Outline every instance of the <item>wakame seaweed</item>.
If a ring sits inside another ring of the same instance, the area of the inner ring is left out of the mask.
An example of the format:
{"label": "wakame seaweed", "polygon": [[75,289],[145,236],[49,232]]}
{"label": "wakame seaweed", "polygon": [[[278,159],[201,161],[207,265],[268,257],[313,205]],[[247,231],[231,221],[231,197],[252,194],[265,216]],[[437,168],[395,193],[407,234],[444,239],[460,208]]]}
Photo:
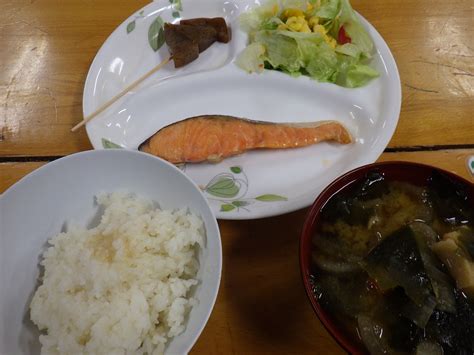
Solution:
{"label": "wakame seaweed", "polygon": [[457,271],[467,269],[467,265],[474,259],[474,211],[472,198],[466,186],[455,182],[446,174],[434,173],[423,187],[403,182],[393,181],[388,182],[380,172],[376,170],[365,176],[361,183],[353,184],[331,198],[323,208],[320,223],[313,240],[313,262],[315,291],[322,307],[330,312],[332,318],[339,321],[338,325],[356,342],[361,342],[371,354],[413,354],[474,355],[474,299],[468,291],[466,279],[454,274],[450,251],[457,255],[462,251],[467,263],[456,267]]}
{"label": "wakame seaweed", "polygon": [[383,175],[377,172],[371,172],[366,175],[364,180],[354,188],[355,193],[343,194],[336,196],[330,200],[323,210],[324,219],[330,221],[334,221],[339,218],[343,219],[351,225],[363,225],[368,223],[369,219],[374,213],[374,207],[368,207],[363,203],[383,194],[388,193],[388,186],[384,179]]}
{"label": "wakame seaweed", "polygon": [[434,170],[430,179],[429,178],[428,191],[428,196],[431,201],[436,211],[443,221],[451,225],[461,225],[469,223],[473,221],[473,211],[472,206],[469,205],[469,199],[467,187],[454,180],[448,176]]}
{"label": "wakame seaweed", "polygon": [[374,278],[382,289],[389,289],[397,286],[401,286],[412,300],[418,305],[422,305],[433,297],[430,281],[426,273],[413,231],[408,227],[404,227],[388,236],[371,251],[364,261],[364,268],[372,278]]}
{"label": "wakame seaweed", "polygon": [[459,354],[474,355],[474,304],[467,299],[460,290],[455,290],[456,304],[456,314],[435,310],[426,327],[426,333],[442,345],[444,351],[444,355]]}

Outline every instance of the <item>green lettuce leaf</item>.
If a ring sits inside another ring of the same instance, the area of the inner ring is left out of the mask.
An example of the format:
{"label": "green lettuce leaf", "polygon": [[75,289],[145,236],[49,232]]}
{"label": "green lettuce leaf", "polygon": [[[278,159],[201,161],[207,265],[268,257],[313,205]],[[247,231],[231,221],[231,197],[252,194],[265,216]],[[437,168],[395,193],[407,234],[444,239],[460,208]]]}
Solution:
{"label": "green lettuce leaf", "polygon": [[360,22],[357,16],[353,10],[348,0],[340,0],[341,4],[341,9],[339,17],[339,23],[343,26],[346,33],[351,39],[351,43],[357,46],[361,51],[363,58],[371,58],[374,47],[373,43],[369,35],[365,29]]}
{"label": "green lettuce leaf", "polygon": [[349,56],[358,59],[360,58],[362,52],[360,48],[356,45],[351,43],[347,43],[343,45],[339,45],[335,48],[335,52]]}
{"label": "green lettuce leaf", "polygon": [[320,8],[315,12],[315,15],[321,18],[325,19],[334,20],[338,14],[339,13],[340,3],[341,0],[322,0]]}
{"label": "green lettuce leaf", "polygon": [[336,54],[332,48],[324,41],[321,35],[315,33],[313,34],[308,34],[307,38],[295,38],[298,48],[299,55],[301,56],[301,61],[304,63],[300,70],[304,69],[311,78],[325,82],[334,82],[337,74],[337,65],[338,59]]}
{"label": "green lettuce leaf", "polygon": [[[283,23],[279,16],[282,10],[276,1],[272,0],[257,8],[242,15],[240,19],[242,28],[249,33],[250,44],[239,56],[236,61],[236,65],[249,72],[261,72],[265,68],[280,70],[293,76],[306,75],[318,81],[330,82],[346,87],[357,87],[365,85],[372,79],[379,75],[376,70],[367,65],[374,49],[373,42],[351,6],[348,0],[321,0],[321,6],[315,9],[313,14],[320,18],[320,23],[329,31],[329,35],[337,39],[340,28],[342,25],[347,35],[351,38],[351,42],[332,48],[320,33],[303,33],[284,30],[278,30],[278,26]],[[282,0],[283,8],[298,8],[306,10],[307,0]]]}
{"label": "green lettuce leaf", "polygon": [[298,52],[296,41],[292,38],[285,35],[285,31],[261,31],[256,34],[256,42],[261,43],[266,49],[266,55],[265,59],[274,69],[280,69],[289,73],[293,73],[298,72],[301,67],[301,58]]}
{"label": "green lettuce leaf", "polygon": [[246,47],[242,53],[238,56],[236,60],[236,64],[241,68],[250,73],[255,72],[259,73],[263,71],[264,67],[264,55],[266,50],[264,46],[260,42],[255,42]]}
{"label": "green lettuce leaf", "polygon": [[[282,9],[283,8],[295,8],[303,10],[306,10],[308,1],[304,0],[281,0]],[[313,3],[317,0],[309,2]]]}
{"label": "green lettuce leaf", "polygon": [[379,76],[379,73],[374,69],[367,65],[361,64],[354,64],[350,66],[347,71],[346,74],[345,86],[352,88],[362,86],[368,83],[370,80]]}
{"label": "green lettuce leaf", "polygon": [[275,0],[271,0],[258,7],[251,11],[244,12],[239,19],[241,29],[246,32],[250,34],[259,30],[260,30],[262,24],[266,22],[271,18],[276,16],[276,9],[278,9],[278,2]]}

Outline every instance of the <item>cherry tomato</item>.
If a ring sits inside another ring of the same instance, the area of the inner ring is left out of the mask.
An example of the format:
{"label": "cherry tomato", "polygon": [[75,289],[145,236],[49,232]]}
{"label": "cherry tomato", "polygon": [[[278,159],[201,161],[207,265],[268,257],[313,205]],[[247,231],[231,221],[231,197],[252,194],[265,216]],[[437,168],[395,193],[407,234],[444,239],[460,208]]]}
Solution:
{"label": "cherry tomato", "polygon": [[338,33],[338,43],[340,44],[351,43],[351,38],[347,35],[343,26],[341,26]]}

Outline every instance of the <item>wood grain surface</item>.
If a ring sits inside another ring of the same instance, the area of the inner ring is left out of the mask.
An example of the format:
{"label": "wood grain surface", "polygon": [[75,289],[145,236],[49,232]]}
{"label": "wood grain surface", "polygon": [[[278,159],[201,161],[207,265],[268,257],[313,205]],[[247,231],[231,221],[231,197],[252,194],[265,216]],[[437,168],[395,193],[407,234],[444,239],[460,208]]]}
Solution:
{"label": "wood grain surface", "polygon": [[402,108],[398,127],[389,146],[395,147],[474,144],[474,59],[474,47],[472,38],[474,34],[474,14],[471,0],[435,1],[384,0],[368,1],[352,1],[354,8],[370,21],[386,41],[396,60],[400,75],[402,88]]}
{"label": "wood grain surface", "polygon": [[[109,34],[132,13],[148,2],[139,0],[97,1],[70,0],[66,2],[55,0],[3,0],[0,15],[0,141],[0,156],[30,156],[63,155],[92,148],[84,130],[73,134],[69,129],[82,119],[82,92],[88,69],[96,53]],[[387,42],[397,61],[402,83],[403,101],[399,124],[389,147],[452,145],[474,145],[474,68],[472,39],[474,34],[473,11],[470,1],[391,0],[365,1],[353,1],[353,6],[375,26]]]}
{"label": "wood grain surface", "polygon": [[[299,238],[308,209],[303,209],[293,213],[266,219],[243,221],[219,221],[223,248],[224,260],[221,284],[216,304],[207,325],[191,353],[196,354],[252,354],[261,353],[284,354],[344,354],[342,350],[326,331],[313,312],[302,285],[298,259]],[[473,182],[473,177],[467,168],[467,157],[474,154],[474,149],[458,149],[427,152],[384,153],[378,161],[398,160],[418,162],[435,166],[455,173]],[[35,169],[45,164],[46,162],[0,163],[0,192],[4,191],[16,181]]]}
{"label": "wood grain surface", "polygon": [[115,28],[136,10],[146,5],[149,1],[127,0],[112,1],[54,0],[3,0],[0,15],[0,112],[1,137],[0,156],[30,156],[63,155],[92,148],[84,130],[71,134],[70,129],[82,119],[82,94],[86,75],[93,59],[102,44]]}
{"label": "wood grain surface", "polygon": [[[467,168],[467,158],[474,155],[474,148],[472,149],[457,149],[451,150],[429,151],[406,152],[386,153],[382,154],[378,161],[411,161],[434,166],[454,173],[461,176],[469,181],[474,182],[474,177]],[[8,162],[0,163],[0,195],[15,183],[29,173],[42,166],[47,162]]]}
{"label": "wood grain surface", "polygon": [[[55,158],[92,148],[84,129],[72,134],[69,129],[82,119],[82,95],[85,78],[93,58],[110,33],[131,14],[149,2],[145,0],[1,0],[0,20],[0,194],[24,176]],[[403,101],[399,124],[386,152],[378,161],[397,160],[421,162],[448,170],[474,182],[474,178],[467,168],[467,158],[474,154],[474,21],[472,0],[441,1],[437,0],[352,0],[353,7],[376,27],[393,52],[401,77]],[[314,315],[304,292],[298,265],[298,248],[299,238],[307,208],[278,217],[246,221],[219,221],[223,244],[224,262],[221,286],[216,305],[207,325],[191,353],[197,354],[316,354],[339,354],[344,353]]]}

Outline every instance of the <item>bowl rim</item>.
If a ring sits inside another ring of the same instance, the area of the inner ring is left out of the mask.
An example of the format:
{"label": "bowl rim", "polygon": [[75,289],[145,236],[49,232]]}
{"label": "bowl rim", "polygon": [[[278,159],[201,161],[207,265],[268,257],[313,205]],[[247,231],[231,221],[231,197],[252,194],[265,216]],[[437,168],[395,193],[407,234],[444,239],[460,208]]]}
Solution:
{"label": "bowl rim", "polygon": [[299,257],[300,271],[306,294],[316,315],[333,339],[346,351],[351,354],[368,354],[367,350],[360,347],[356,344],[339,329],[338,323],[332,320],[329,312],[324,310],[314,296],[310,279],[309,264],[310,255],[308,246],[318,216],[320,211],[333,196],[345,189],[363,176],[359,176],[359,174],[378,168],[382,168],[390,166],[410,167],[416,169],[437,171],[471,187],[471,195],[474,195],[474,184],[462,177],[444,169],[421,163],[404,161],[393,161],[377,162],[361,166],[350,171],[338,177],[322,190],[311,206],[306,216],[300,237],[299,246]]}

